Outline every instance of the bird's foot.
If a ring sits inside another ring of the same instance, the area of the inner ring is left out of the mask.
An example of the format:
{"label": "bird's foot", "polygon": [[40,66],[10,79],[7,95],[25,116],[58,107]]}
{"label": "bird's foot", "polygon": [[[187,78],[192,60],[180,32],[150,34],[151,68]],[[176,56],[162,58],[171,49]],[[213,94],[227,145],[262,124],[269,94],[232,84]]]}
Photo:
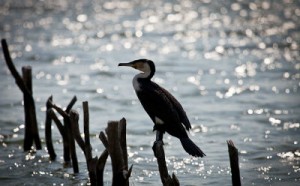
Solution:
{"label": "bird's foot", "polygon": [[164,145],[163,141],[161,140],[158,140],[154,141],[152,148],[153,151],[156,158],[157,158],[156,149],[157,149],[157,145]]}

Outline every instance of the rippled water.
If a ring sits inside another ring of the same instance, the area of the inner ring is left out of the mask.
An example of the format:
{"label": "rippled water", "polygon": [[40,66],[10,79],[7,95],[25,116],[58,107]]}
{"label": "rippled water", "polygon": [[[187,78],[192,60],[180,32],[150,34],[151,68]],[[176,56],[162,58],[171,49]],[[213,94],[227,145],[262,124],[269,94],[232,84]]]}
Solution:
{"label": "rippled water", "polygon": [[[96,135],[106,127],[107,120],[117,120],[124,116],[127,120],[128,128],[129,162],[134,165],[130,185],[156,185],[160,183],[156,162],[151,148],[155,135],[152,131],[152,123],[143,110],[132,88],[131,81],[136,72],[130,69],[117,67],[118,62],[127,62],[140,58],[148,58],[156,62],[157,70],[154,80],[169,90],[182,103],[193,126],[190,136],[203,150],[207,155],[204,159],[192,158],[185,153],[176,138],[166,135],[164,139],[169,171],[176,174],[182,185],[231,185],[229,161],[226,140],[232,139],[240,152],[240,166],[243,185],[298,185],[300,181],[300,143],[299,139],[300,121],[300,56],[299,52],[300,36],[300,2],[295,0],[235,1],[188,0],[178,1],[95,1],[81,1],[61,0],[49,1],[27,0],[9,0],[0,2],[0,36],[8,41],[14,61],[20,72],[21,66],[32,65],[34,77],[33,81],[40,135],[44,142],[45,101],[52,94],[55,102],[64,108],[75,94],[79,100],[74,107],[81,113],[81,101],[89,101],[92,142],[94,149],[94,155],[100,155],[104,148]],[[0,183],[15,185],[56,185],[85,184],[88,178],[84,157],[78,150],[81,173],[74,175],[71,168],[63,168],[61,138],[54,127],[55,148],[59,157],[57,161],[49,162],[45,148],[35,154],[24,153],[22,149],[24,126],[22,96],[7,68],[1,54],[0,83],[1,87],[0,96]],[[106,183],[110,186],[110,163],[106,170]]]}

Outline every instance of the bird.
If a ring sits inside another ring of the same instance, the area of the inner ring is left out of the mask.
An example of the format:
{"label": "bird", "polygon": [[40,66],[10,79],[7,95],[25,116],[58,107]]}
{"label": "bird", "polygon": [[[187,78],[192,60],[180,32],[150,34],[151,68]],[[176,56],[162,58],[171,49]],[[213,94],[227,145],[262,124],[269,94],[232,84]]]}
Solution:
{"label": "bird", "polygon": [[167,90],[163,88],[156,83],[151,80],[155,73],[155,66],[154,62],[148,59],[140,59],[125,63],[119,63],[118,66],[122,66],[131,67],[140,71],[141,72],[134,76],[132,83],[137,96],[146,112],[150,117],[154,124],[153,131],[156,131],[156,140],[153,146],[153,151],[158,141],[163,141],[163,134],[166,132],[175,137],[179,138],[180,141],[185,151],[189,154],[195,157],[202,157],[206,156],[203,152],[189,137],[187,131],[191,130],[191,125],[185,111],[181,105],[174,96],[170,94]]}

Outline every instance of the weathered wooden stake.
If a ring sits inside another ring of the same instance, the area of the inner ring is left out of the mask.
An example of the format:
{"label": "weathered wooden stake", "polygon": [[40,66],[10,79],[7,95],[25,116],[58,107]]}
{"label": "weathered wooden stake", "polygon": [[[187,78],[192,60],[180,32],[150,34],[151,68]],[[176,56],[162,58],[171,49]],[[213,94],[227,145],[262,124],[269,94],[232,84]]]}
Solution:
{"label": "weathered wooden stake", "polygon": [[[76,125],[78,126],[79,115],[77,111],[73,110],[71,110],[69,116],[70,114],[70,118],[69,135],[69,142],[72,161],[72,164],[74,173],[78,173],[79,172],[78,161],[76,152],[74,132],[74,126]],[[67,125],[66,128],[68,127]]]}
{"label": "weathered wooden stake", "polygon": [[158,143],[157,141],[154,150],[153,148],[154,153],[156,156],[159,170],[160,174],[160,177],[163,185],[166,186],[178,186],[180,185],[179,181],[173,172],[172,177],[168,174],[168,169],[166,165],[165,155],[163,147],[163,143],[162,141],[158,141]]}
{"label": "weathered wooden stake", "polygon": [[92,155],[92,148],[90,142],[89,123],[89,115],[88,102],[86,101],[82,103],[83,107],[84,131],[84,145],[83,152],[84,150],[87,166],[87,167],[89,174],[90,182],[92,186],[96,186],[97,184],[97,173],[96,173],[98,157],[93,158]]}
{"label": "weathered wooden stake", "polygon": [[[59,120],[54,112],[54,110],[50,108],[51,109],[48,109],[46,114],[46,124],[45,131],[46,143],[48,151],[48,153],[50,156],[50,160],[55,160],[56,156],[56,154],[53,147],[52,140],[52,132],[51,126],[53,125],[51,123],[52,119],[55,123],[63,139],[63,145],[65,149],[65,145],[64,145],[67,140],[65,139],[66,137],[63,124]],[[47,119],[48,118],[50,118],[50,122],[49,119]],[[48,101],[49,103],[49,98]]]}
{"label": "weathered wooden stake", "polygon": [[52,96],[50,96],[47,101],[46,104],[46,111],[45,128],[45,134],[46,146],[48,151],[49,157],[50,155],[50,160],[55,160],[57,155],[56,154],[53,146],[52,139],[52,128],[51,130],[52,124],[52,120],[50,114],[51,104],[50,106],[49,102],[52,102]]}
{"label": "weathered wooden stake", "polygon": [[227,140],[229,154],[230,162],[232,177],[232,185],[235,186],[241,186],[240,172],[239,167],[238,149],[234,146],[234,144],[230,139],[228,142]]}
{"label": "weathered wooden stake", "polygon": [[34,142],[38,151],[42,148],[41,142],[38,131],[38,126],[36,117],[35,104],[33,96],[32,87],[32,71],[30,66],[23,67],[22,69],[23,75],[23,79],[20,75],[16,69],[11,58],[9,51],[8,46],[5,39],[2,39],[1,41],[3,52],[7,66],[10,71],[12,75],[15,79],[16,83],[20,89],[23,93],[24,102],[25,124],[24,144],[23,145],[24,151],[32,150],[31,149],[31,148]]}

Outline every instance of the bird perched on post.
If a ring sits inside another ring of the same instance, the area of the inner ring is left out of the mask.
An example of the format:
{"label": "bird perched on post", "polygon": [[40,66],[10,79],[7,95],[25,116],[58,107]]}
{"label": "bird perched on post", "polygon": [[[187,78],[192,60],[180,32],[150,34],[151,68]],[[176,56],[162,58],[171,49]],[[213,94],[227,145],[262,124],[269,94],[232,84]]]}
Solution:
{"label": "bird perched on post", "polygon": [[155,67],[154,63],[150,60],[144,59],[139,59],[128,63],[119,63],[118,67],[119,66],[126,66],[134,68],[142,72],[138,74],[133,78],[133,86],[138,97],[142,105],[154,123],[154,127],[153,130],[156,130],[156,142],[154,142],[154,146],[157,141],[162,141],[163,135],[166,132],[173,136],[179,138],[183,147],[187,153],[193,156],[197,157],[201,157],[206,156],[199,147],[190,140],[186,131],[190,131],[188,130],[191,129],[191,125],[181,105],[168,91],[161,87],[157,84],[151,81],[151,79],[155,73]]}

